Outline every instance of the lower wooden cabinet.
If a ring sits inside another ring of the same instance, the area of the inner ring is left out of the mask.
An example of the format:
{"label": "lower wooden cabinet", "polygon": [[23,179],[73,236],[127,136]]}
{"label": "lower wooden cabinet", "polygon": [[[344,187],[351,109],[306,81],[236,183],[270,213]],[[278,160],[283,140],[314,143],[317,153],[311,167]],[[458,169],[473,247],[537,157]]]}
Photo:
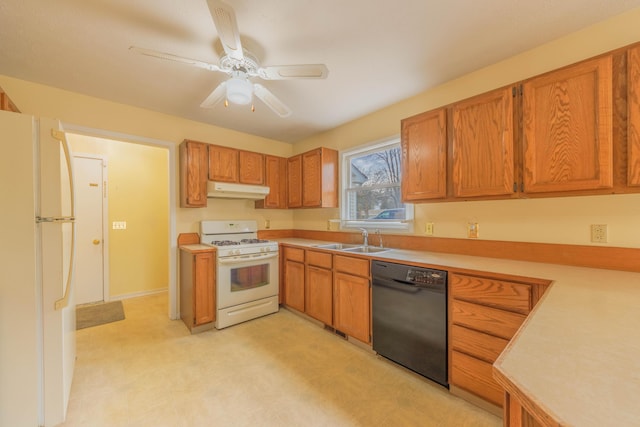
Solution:
{"label": "lower wooden cabinet", "polygon": [[325,252],[306,250],[306,278],[305,298],[306,302],[305,309],[306,314],[328,325],[333,325],[333,285],[332,254]]}
{"label": "lower wooden cabinet", "polygon": [[498,277],[488,277],[451,273],[449,277],[449,319],[450,385],[467,391],[499,407],[503,406],[504,390],[494,379],[492,365],[511,339],[546,288],[549,282],[523,278],[522,282]]}
{"label": "lower wooden cabinet", "polygon": [[345,334],[368,344],[371,340],[371,290],[369,259],[332,254],[331,252],[306,249],[283,245],[284,287],[284,304],[291,308],[304,313]]}
{"label": "lower wooden cabinet", "polygon": [[216,269],[215,252],[211,250],[196,252],[181,249],[180,254],[180,312],[181,318],[192,333],[201,330],[213,328],[216,317],[216,302],[215,277]]}
{"label": "lower wooden cabinet", "polygon": [[288,247],[283,247],[284,280],[285,284],[284,289],[284,303],[288,306],[302,312],[305,312],[305,280],[304,249]]}
{"label": "lower wooden cabinet", "polygon": [[335,329],[368,344],[371,340],[371,292],[370,263],[368,259],[338,255],[334,255],[334,323]]}

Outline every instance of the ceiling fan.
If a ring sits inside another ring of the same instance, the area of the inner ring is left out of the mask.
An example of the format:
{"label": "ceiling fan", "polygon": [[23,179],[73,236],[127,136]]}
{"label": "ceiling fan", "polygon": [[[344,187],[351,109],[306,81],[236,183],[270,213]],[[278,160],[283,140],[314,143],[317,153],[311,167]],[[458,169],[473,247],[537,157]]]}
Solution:
{"label": "ceiling fan", "polygon": [[270,91],[261,84],[251,82],[250,78],[256,77],[266,80],[308,79],[325,79],[328,74],[328,68],[323,64],[305,64],[262,67],[257,59],[253,54],[242,47],[234,10],[227,4],[219,0],[206,0],[225,54],[221,58],[218,65],[198,60],[186,58],[153,50],[133,46],[129,49],[140,54],[183,63],[212,71],[219,71],[227,74],[231,77],[216,87],[200,106],[204,108],[212,108],[224,99],[227,106],[227,102],[244,105],[251,103],[254,95],[281,117],[288,117],[292,111]]}

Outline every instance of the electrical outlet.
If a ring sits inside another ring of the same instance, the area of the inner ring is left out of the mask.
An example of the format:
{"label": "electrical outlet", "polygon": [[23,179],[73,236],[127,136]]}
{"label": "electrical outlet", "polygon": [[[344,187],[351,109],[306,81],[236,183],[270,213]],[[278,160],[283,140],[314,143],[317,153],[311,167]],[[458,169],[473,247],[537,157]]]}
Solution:
{"label": "electrical outlet", "polygon": [[478,238],[479,236],[479,224],[476,222],[471,222],[467,224],[467,234],[468,238]]}
{"label": "electrical outlet", "polygon": [[608,235],[607,224],[591,224],[591,242],[596,243],[606,243]]}
{"label": "electrical outlet", "polygon": [[425,225],[425,234],[429,236],[432,236],[434,232],[434,223],[430,222],[427,222]]}
{"label": "electrical outlet", "polygon": [[266,219],[265,222],[265,229],[270,229],[270,219]]}
{"label": "electrical outlet", "polygon": [[114,221],[112,225],[112,228],[115,230],[125,230],[127,227],[126,221]]}

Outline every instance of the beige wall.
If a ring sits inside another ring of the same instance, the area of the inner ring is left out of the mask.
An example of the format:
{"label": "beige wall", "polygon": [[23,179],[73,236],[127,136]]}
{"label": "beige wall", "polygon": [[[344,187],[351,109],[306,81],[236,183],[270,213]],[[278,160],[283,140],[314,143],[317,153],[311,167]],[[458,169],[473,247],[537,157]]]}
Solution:
{"label": "beige wall", "polygon": [[[169,282],[169,254],[167,250],[167,244],[169,240],[169,150],[163,148],[74,134],[68,134],[68,139],[74,152],[101,155],[106,159],[107,167],[108,216],[106,220],[108,227],[109,293],[111,297],[123,297],[166,289]],[[127,221],[127,230],[113,230],[111,225],[115,221]]]}
{"label": "beige wall", "polygon": [[[418,204],[415,209],[415,234],[423,234],[426,222],[433,222],[435,237],[465,238],[467,221],[477,221],[480,226],[480,238],[491,240],[523,241],[552,243],[589,244],[589,224],[609,224],[609,246],[640,247],[640,228],[637,224],[640,212],[640,194],[527,200],[488,201]],[[640,9],[636,9],[537,48],[438,86],[421,94],[299,143],[294,146],[296,154],[321,145],[340,150],[399,134],[401,119],[545,72],[633,43],[640,41]],[[293,218],[297,228],[325,230],[328,219],[339,218],[339,209],[296,211]]]}

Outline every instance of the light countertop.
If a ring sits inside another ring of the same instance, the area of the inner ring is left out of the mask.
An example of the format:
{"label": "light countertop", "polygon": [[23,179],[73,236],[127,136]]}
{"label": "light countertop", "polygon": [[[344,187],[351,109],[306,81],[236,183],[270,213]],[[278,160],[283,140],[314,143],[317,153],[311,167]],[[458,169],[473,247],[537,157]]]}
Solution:
{"label": "light countertop", "polygon": [[[440,253],[395,249],[373,256],[391,262],[412,261],[443,269],[458,268],[552,280],[552,284],[509,346],[497,361],[494,366],[541,408],[562,425],[581,426],[640,426],[640,305],[640,273],[518,261]],[[278,241],[308,247],[328,242],[291,238]]]}

